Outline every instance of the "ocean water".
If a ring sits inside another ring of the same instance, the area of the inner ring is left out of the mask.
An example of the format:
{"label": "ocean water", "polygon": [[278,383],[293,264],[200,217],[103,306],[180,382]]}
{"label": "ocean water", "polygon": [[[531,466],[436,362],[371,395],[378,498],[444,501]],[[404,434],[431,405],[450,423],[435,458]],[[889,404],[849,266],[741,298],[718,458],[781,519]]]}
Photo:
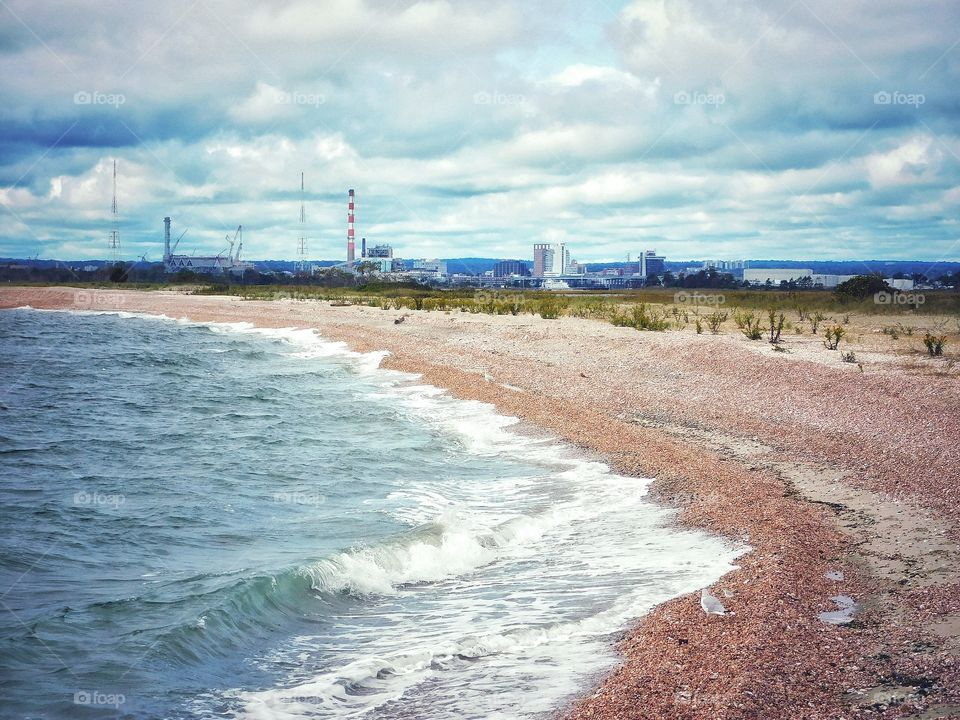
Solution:
{"label": "ocean water", "polygon": [[700,533],[671,527],[671,514],[644,499],[647,481],[621,476],[558,442],[524,433],[488,405],[455,400],[409,375],[377,369],[381,355],[359,355],[304,330],[259,330],[244,324],[206,324],[125,314],[48,312],[22,309],[0,312],[0,716],[43,718],[126,717],[187,718],[547,718],[616,663],[613,637],[658,602],[709,584],[730,569],[740,549]]}

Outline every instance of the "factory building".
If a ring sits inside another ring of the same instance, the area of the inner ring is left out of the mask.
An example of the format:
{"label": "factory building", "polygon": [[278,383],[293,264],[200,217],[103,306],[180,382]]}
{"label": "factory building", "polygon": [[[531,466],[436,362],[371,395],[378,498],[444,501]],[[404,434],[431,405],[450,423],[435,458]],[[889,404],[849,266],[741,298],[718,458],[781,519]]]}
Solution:
{"label": "factory building", "polygon": [[[766,269],[746,268],[744,272],[744,280],[755,286],[763,286],[769,283],[775,286],[779,286],[781,282],[797,282],[804,278],[810,278],[812,288],[832,289],[844,282],[858,276],[815,273],[812,269],[803,268],[797,269]],[[913,290],[914,282],[909,279],[884,278],[886,283],[897,290],[906,291]]]}
{"label": "factory building", "polygon": [[[215,255],[198,255],[176,254],[176,250],[185,232],[175,241],[171,244],[171,217],[164,217],[164,249],[163,260],[164,268],[167,273],[173,273],[183,270],[205,274],[241,274],[245,271],[255,268],[252,263],[241,261],[240,257],[243,245],[242,234],[242,226],[238,226],[237,230],[233,237],[227,236],[225,240],[229,245],[229,249]],[[236,246],[236,254],[233,253]]]}

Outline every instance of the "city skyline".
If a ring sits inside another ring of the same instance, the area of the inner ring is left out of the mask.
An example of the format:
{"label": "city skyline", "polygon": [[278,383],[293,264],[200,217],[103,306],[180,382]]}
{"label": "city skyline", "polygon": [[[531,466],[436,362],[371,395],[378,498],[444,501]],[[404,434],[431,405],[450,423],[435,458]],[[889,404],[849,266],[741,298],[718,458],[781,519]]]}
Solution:
{"label": "city skyline", "polygon": [[[188,231],[180,248],[202,254],[223,250],[225,234],[243,224],[249,258],[296,259],[299,239],[305,233],[313,259],[341,259],[347,231],[344,204],[347,188],[357,188],[356,236],[401,249],[405,257],[528,258],[533,243],[567,244],[581,263],[610,262],[647,247],[672,258],[882,259],[955,260],[960,256],[960,111],[954,90],[960,77],[959,8],[940,3],[875,3],[866,8],[825,2],[696,4],[689,2],[554,3],[551,13],[500,0],[384,3],[344,0],[319,8],[290,1],[271,5],[199,1],[181,6],[106,8],[85,0],[56,11],[18,0],[0,6],[4,141],[0,148],[0,201],[7,218],[0,232],[0,256],[90,259],[110,257],[112,165],[116,162],[119,239],[125,259],[161,260],[163,216]],[[299,223],[301,172],[307,173],[307,223]]]}

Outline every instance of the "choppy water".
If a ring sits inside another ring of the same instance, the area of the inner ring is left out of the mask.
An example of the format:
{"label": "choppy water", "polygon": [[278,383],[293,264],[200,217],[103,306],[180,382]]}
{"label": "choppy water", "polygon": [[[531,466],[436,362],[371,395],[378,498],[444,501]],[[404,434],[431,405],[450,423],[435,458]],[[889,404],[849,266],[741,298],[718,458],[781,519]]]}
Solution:
{"label": "choppy water", "polygon": [[119,314],[77,314],[20,309],[0,313],[0,717],[239,717],[506,718],[541,717],[560,707],[615,662],[610,636],[661,600],[704,586],[728,570],[738,551],[710,537],[669,527],[670,513],[644,502],[645,481],[616,475],[558,443],[512,433],[511,421],[479,403],[457,401],[407,375],[376,369],[380,356],[354,354],[305,330],[260,331],[246,325],[214,325]]}

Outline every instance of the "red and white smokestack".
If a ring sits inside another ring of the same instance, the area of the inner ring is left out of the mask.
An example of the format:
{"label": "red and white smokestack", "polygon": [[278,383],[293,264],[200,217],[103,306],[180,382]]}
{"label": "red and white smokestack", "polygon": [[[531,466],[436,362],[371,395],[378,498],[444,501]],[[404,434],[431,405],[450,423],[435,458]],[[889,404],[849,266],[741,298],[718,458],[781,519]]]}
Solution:
{"label": "red and white smokestack", "polygon": [[353,263],[355,259],[355,232],[354,228],[355,216],[355,194],[354,189],[349,189],[348,196],[348,217],[347,240],[347,262]]}

